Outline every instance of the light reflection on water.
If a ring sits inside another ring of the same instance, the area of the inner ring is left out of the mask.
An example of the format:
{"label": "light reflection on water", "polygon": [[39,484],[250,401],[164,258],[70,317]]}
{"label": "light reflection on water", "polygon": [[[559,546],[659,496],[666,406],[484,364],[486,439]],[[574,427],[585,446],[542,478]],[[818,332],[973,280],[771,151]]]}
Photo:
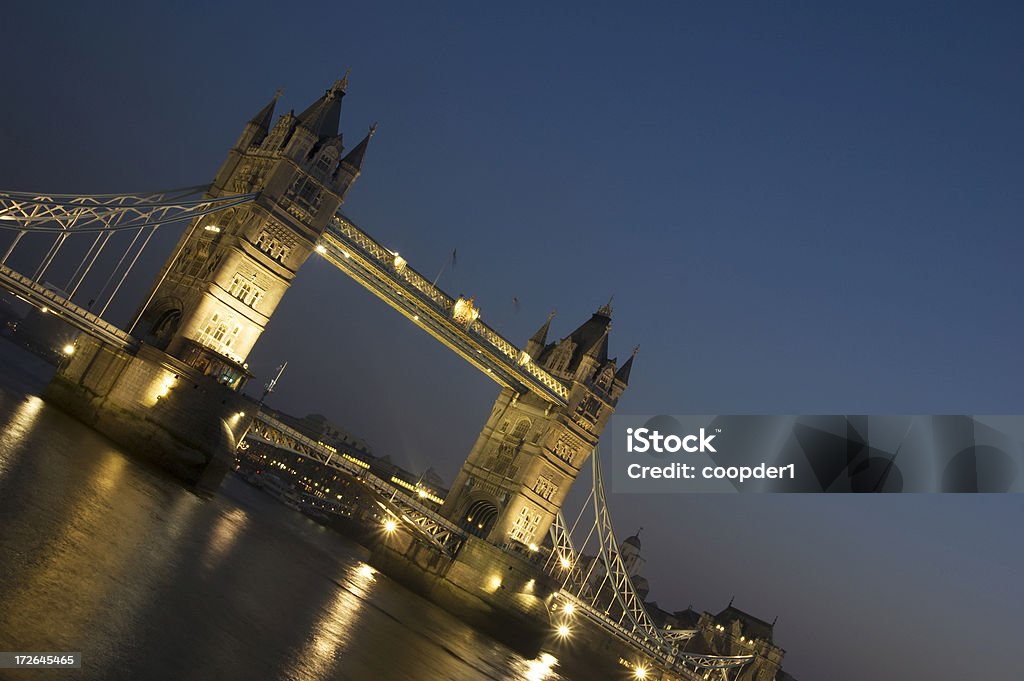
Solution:
{"label": "light reflection on water", "polygon": [[4,477],[7,471],[14,463],[16,457],[23,449],[17,444],[24,439],[26,431],[30,430],[44,404],[43,400],[37,396],[31,395],[25,397],[18,405],[4,424],[2,430],[3,436],[0,440],[0,481]]}
{"label": "light reflection on water", "polygon": [[214,570],[228,552],[246,526],[248,519],[244,511],[238,508],[231,508],[215,520],[206,551],[203,557],[203,565],[210,570]]}
{"label": "light reflection on water", "polygon": [[553,670],[558,665],[558,660],[552,655],[548,653],[541,653],[539,657],[535,660],[525,661],[521,663],[525,668],[522,672],[524,681],[548,681],[557,677]]}
{"label": "light reflection on water", "polygon": [[[8,351],[0,341],[0,423],[5,424],[0,457],[0,650],[82,650],[85,664],[75,679],[206,679],[263,678],[310,679],[560,681],[559,660],[548,651],[529,661],[408,591],[365,563],[366,551],[283,506],[231,475],[215,499],[199,498],[172,479],[119,453],[108,441],[33,396],[15,394],[3,386]],[[60,673],[34,672],[34,679],[60,679]]]}
{"label": "light reflection on water", "polygon": [[364,563],[357,563],[345,569],[334,597],[322,611],[319,619],[311,629],[309,641],[292,665],[306,677],[321,679],[331,678],[331,672],[350,638],[351,633],[357,625],[368,590],[374,580],[372,568]]}

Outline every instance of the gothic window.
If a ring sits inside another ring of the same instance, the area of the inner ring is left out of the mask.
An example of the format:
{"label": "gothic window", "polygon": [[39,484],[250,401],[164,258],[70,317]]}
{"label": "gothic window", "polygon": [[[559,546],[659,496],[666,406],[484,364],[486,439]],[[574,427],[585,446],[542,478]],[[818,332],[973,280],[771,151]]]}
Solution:
{"label": "gothic window", "polygon": [[265,230],[260,233],[255,244],[258,248],[266,253],[273,259],[281,263],[286,259],[291,249],[276,238],[270,235],[270,233]]}
{"label": "gothic window", "polygon": [[614,374],[611,366],[608,366],[599,374],[596,380],[597,386],[601,389],[607,391],[612,381]]}
{"label": "gothic window", "polygon": [[534,542],[534,538],[540,523],[541,517],[540,513],[532,511],[528,508],[523,507],[520,511],[510,531],[510,538],[521,543],[528,545]]}
{"label": "gothic window", "polygon": [[578,452],[579,448],[576,439],[567,433],[563,433],[556,442],[554,447],[554,451],[557,456],[568,463],[572,463]]}
{"label": "gothic window", "polygon": [[581,400],[576,410],[577,414],[586,418],[591,421],[596,422],[600,414],[602,406],[600,400],[589,395]]}
{"label": "gothic window", "polygon": [[211,315],[201,331],[199,342],[224,355],[230,356],[230,351],[240,332],[240,325],[234,322],[233,318],[225,316],[218,312]]}
{"label": "gothic window", "polygon": [[525,438],[531,426],[530,420],[526,418],[522,418],[517,423],[511,435],[512,438],[521,440]]}
{"label": "gothic window", "polygon": [[309,177],[304,175],[300,175],[291,186],[289,193],[296,201],[312,212],[318,211],[321,201],[321,190],[316,181]]}
{"label": "gothic window", "polygon": [[259,300],[262,298],[265,293],[263,289],[257,286],[251,281],[244,278],[240,273],[234,274],[228,291],[230,295],[241,301],[245,304],[255,309]]}
{"label": "gothic window", "polygon": [[565,339],[553,350],[548,361],[548,367],[551,372],[563,372],[568,366],[575,348],[575,343],[568,339]]}
{"label": "gothic window", "polygon": [[322,177],[328,176],[335,165],[337,160],[337,155],[334,149],[330,147],[321,152],[317,159],[315,167],[318,174]]}
{"label": "gothic window", "polygon": [[488,462],[488,468],[497,475],[505,477],[513,477],[518,470],[518,466],[512,465],[517,453],[516,447],[508,443],[502,443],[498,448],[496,455],[490,458]]}
{"label": "gothic window", "polygon": [[558,490],[558,486],[548,477],[542,475],[537,480],[533,489],[540,497],[546,500],[550,500]]}

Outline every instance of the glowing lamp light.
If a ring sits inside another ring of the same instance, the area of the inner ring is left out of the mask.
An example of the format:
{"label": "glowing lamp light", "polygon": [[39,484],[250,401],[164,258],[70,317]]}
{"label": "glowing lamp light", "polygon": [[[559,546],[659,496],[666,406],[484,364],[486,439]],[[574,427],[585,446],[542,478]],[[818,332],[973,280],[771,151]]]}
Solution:
{"label": "glowing lamp light", "polygon": [[634,678],[641,680],[646,679],[648,675],[648,668],[642,665],[637,665],[634,669]]}
{"label": "glowing lamp light", "polygon": [[460,297],[453,306],[452,311],[453,320],[463,325],[468,326],[478,319],[480,315],[480,310],[474,306],[474,298],[465,299]]}
{"label": "glowing lamp light", "polygon": [[572,615],[575,611],[575,607],[573,603],[567,603],[563,608],[563,612],[567,615]]}
{"label": "glowing lamp light", "polygon": [[394,267],[397,272],[402,272],[405,268],[408,262],[403,258],[395,251],[393,261]]}
{"label": "glowing lamp light", "polygon": [[557,629],[558,636],[563,639],[568,638],[571,634],[571,629],[565,624],[560,624]]}
{"label": "glowing lamp light", "polygon": [[317,253],[322,255],[326,253],[327,251],[326,247],[322,244],[317,244],[315,248],[315,250]]}
{"label": "glowing lamp light", "polygon": [[46,306],[44,306],[40,308],[41,313],[45,314],[49,312],[49,308]]}
{"label": "glowing lamp light", "polygon": [[175,377],[171,376],[167,376],[163,381],[160,386],[160,388],[156,394],[157,398],[163,398],[167,396],[171,389],[174,385],[175,381]]}
{"label": "glowing lamp light", "polygon": [[567,569],[571,567],[571,562],[568,557],[562,556],[560,559],[560,564],[563,569]]}
{"label": "glowing lamp light", "polygon": [[67,344],[63,346],[62,351],[65,356],[69,356],[73,355],[75,351],[75,347],[71,344]]}
{"label": "glowing lamp light", "polygon": [[531,552],[537,552],[539,549],[538,545],[534,543],[529,543],[528,547]]}
{"label": "glowing lamp light", "polygon": [[397,528],[397,523],[391,519],[387,519],[384,524],[384,529],[386,533],[390,534],[394,532]]}
{"label": "glowing lamp light", "polygon": [[204,230],[213,233],[220,233],[221,229],[219,226],[212,224],[204,226]]}

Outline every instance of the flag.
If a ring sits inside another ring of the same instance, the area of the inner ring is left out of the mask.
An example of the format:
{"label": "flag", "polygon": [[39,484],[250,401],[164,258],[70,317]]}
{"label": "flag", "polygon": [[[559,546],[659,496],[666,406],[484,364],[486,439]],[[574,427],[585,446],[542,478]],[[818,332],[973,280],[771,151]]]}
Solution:
{"label": "flag", "polygon": [[453,249],[451,256],[451,263],[452,269],[455,269],[457,260],[457,249]]}

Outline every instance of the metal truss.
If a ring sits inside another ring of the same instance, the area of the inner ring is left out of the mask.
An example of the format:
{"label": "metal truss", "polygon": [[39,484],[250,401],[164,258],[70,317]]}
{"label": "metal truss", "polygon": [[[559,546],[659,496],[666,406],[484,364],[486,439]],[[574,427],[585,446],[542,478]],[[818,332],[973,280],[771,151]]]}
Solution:
{"label": "metal truss", "polygon": [[375,475],[351,458],[339,454],[334,449],[316,441],[260,410],[255,416],[244,438],[261,442],[303,457],[344,473],[359,482],[371,493],[379,507],[388,515],[400,523],[416,537],[450,556],[454,555],[465,538],[463,531],[418,500],[392,484]]}
{"label": "metal truss", "polygon": [[[672,672],[688,680],[706,679],[716,672],[723,681],[728,681],[728,671],[744,666],[753,659],[754,655],[724,656],[679,651],[681,645],[698,635],[696,630],[663,630],[653,622],[634,586],[620,553],[607,504],[599,454],[596,449],[591,456],[593,480],[592,489],[573,525],[569,527],[560,511],[549,529],[553,548],[544,569],[563,584],[555,599],[565,612],[565,604],[571,603],[574,611],[582,614],[621,640],[637,646]],[[579,529],[588,531],[578,550],[572,536]],[[579,528],[589,505],[593,512],[593,521],[586,519],[587,527]],[[595,556],[584,555],[590,547],[594,548]]]}
{"label": "metal truss", "polygon": [[552,404],[565,406],[568,399],[568,387],[535,364],[527,354],[481,321],[472,300],[451,297],[435,286],[415,270],[398,254],[382,246],[339,213],[334,218],[321,238],[317,249],[330,263],[350,276],[413,322],[501,385],[522,394],[531,391]]}
{"label": "metal truss", "polygon": [[105,232],[143,228],[190,219],[249,202],[256,197],[256,193],[218,197],[203,197],[209,186],[205,185],[163,191],[133,194],[81,195],[63,194],[43,194],[0,190],[0,229],[37,232],[66,233]]}
{"label": "metal truss", "polygon": [[[138,344],[129,334],[104,321],[102,317],[159,226],[192,219],[252,201],[257,194],[249,194],[214,197],[204,196],[209,186],[196,186],[172,190],[131,194],[78,195],[21,192],[0,190],[0,228],[15,233],[0,259],[0,286],[45,312],[52,311],[78,329],[119,347],[134,347]],[[134,233],[126,249],[106,278],[106,282],[90,303],[99,300],[97,315],[71,301],[113,236],[121,232]],[[71,235],[94,235],[84,256],[68,282],[66,295],[62,295],[40,285],[48,269]],[[5,266],[23,236],[29,234],[51,235],[53,242],[30,278]]]}

